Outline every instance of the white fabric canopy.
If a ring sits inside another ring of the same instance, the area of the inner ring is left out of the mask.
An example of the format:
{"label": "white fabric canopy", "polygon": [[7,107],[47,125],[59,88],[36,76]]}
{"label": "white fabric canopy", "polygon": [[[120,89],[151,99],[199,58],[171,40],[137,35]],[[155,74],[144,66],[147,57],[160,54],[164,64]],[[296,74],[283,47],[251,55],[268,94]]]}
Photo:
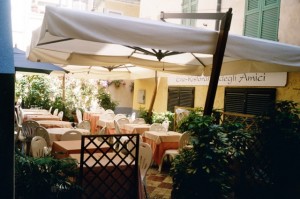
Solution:
{"label": "white fabric canopy", "polygon": [[[165,22],[115,15],[79,11],[61,8],[50,7],[46,7],[45,15],[41,28],[33,33],[31,46],[29,50],[28,58],[33,61],[47,62],[66,65],[81,65],[89,67],[91,66],[105,66],[114,67],[120,65],[127,64],[139,66],[152,70],[170,73],[194,75],[210,75],[212,63],[212,56],[215,52],[216,45],[218,37],[218,32],[172,24]],[[279,72],[300,71],[300,47],[276,42],[242,36],[233,35],[229,35],[228,38],[221,74],[235,74],[249,72]],[[173,52],[185,52],[181,54],[164,56],[159,62],[157,57],[137,51],[129,47],[137,47],[153,52],[152,49],[159,49],[166,53]]]}

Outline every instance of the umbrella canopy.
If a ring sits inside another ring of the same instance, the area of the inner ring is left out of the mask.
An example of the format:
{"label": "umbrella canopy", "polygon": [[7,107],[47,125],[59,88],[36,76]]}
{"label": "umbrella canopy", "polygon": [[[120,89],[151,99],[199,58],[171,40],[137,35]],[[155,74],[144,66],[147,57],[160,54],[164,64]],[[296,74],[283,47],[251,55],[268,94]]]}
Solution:
{"label": "umbrella canopy", "polygon": [[[170,73],[194,75],[210,75],[212,66],[213,54],[215,54],[218,37],[218,32],[204,29],[188,27],[164,22],[144,19],[121,16],[71,10],[62,8],[47,7],[41,28],[33,33],[31,48],[29,52],[29,59],[33,61],[41,61],[68,65],[109,66],[114,66],[126,64],[136,65],[153,70]],[[300,47],[276,42],[236,35],[229,35],[228,38],[221,74],[233,74],[249,72],[279,72],[300,71]]]}
{"label": "umbrella canopy", "polygon": [[33,62],[27,59],[26,54],[25,52],[17,48],[15,48],[13,49],[14,55],[14,60],[15,70],[18,71],[24,72],[43,73],[49,74],[53,71],[67,72],[69,72],[60,67],[49,63]]}

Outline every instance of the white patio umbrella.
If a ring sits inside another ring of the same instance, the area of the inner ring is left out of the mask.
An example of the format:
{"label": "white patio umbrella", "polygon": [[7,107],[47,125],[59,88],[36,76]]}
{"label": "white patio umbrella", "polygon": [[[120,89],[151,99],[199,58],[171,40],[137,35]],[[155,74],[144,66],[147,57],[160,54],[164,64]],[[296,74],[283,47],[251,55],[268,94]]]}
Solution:
{"label": "white patio umbrella", "polygon": [[[213,55],[218,51],[217,46],[219,36],[218,32],[204,29],[189,27],[158,21],[121,16],[71,10],[67,9],[51,7],[46,7],[45,15],[41,28],[33,33],[31,46],[29,50],[29,59],[33,61],[40,61],[68,65],[109,66],[113,66],[125,64],[131,64],[157,71],[170,73],[196,75],[211,75],[211,70],[213,62]],[[232,74],[250,72],[259,72],[300,71],[300,47],[286,44],[241,36],[233,35],[229,34],[224,59],[222,54],[214,60],[223,63],[221,74]]]}

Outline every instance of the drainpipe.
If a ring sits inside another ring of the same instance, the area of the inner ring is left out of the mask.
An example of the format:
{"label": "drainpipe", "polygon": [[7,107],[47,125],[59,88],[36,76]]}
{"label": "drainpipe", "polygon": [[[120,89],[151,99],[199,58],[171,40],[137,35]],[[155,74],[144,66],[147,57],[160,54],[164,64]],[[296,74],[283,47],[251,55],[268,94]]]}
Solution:
{"label": "drainpipe", "polygon": [[[217,5],[216,12],[219,13],[221,12],[221,8],[222,0],[217,0]],[[218,31],[219,31],[220,21],[221,20],[216,20],[215,25],[215,30]]]}

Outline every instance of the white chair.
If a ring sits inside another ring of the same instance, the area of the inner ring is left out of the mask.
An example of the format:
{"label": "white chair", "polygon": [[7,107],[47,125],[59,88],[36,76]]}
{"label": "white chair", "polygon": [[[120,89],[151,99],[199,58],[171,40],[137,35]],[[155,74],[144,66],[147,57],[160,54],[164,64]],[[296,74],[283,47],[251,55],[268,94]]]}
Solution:
{"label": "white chair", "polygon": [[54,107],[51,106],[48,111],[51,115],[52,108]]}
{"label": "white chair", "polygon": [[102,107],[100,107],[96,109],[95,112],[101,114],[103,114],[105,111],[106,110]]}
{"label": "white chair", "polygon": [[104,111],[106,112],[104,113],[114,113],[114,111],[110,109],[108,109]]}
{"label": "white chair", "polygon": [[90,133],[91,129],[91,124],[89,120],[85,120],[77,124],[77,128],[81,129],[85,129],[89,131]]}
{"label": "white chair", "polygon": [[78,123],[82,122],[83,121],[83,117],[82,112],[78,109],[76,109],[76,115]]}
{"label": "white chair", "polygon": [[146,123],[144,119],[145,118],[138,118],[134,119],[132,123],[135,124],[145,124]]}
{"label": "white chair", "polygon": [[100,118],[102,119],[113,120],[115,116],[115,114],[113,113],[105,113],[101,115]]}
{"label": "white chair", "polygon": [[166,132],[165,131],[167,130],[159,123],[155,123],[151,124],[151,125],[149,129],[149,131]]}
{"label": "white chair", "polygon": [[36,126],[35,136],[39,136],[45,139],[46,142],[48,147],[51,147],[50,138],[49,134],[46,128],[41,126],[37,127]]}
{"label": "white chair", "polygon": [[64,112],[62,111],[60,111],[57,116],[58,116],[61,121],[63,120],[63,118]]}
{"label": "white chair", "polygon": [[61,141],[76,140],[81,140],[82,135],[81,132],[80,132],[76,130],[72,130],[65,132],[61,137]]}
{"label": "white chair", "polygon": [[125,124],[129,124],[130,123],[129,119],[125,117],[126,118],[119,118],[118,120],[114,120],[117,121],[117,122],[120,127],[124,125]]}
{"label": "white chair", "polygon": [[58,109],[55,109],[53,113],[53,115],[57,116],[58,114]]}
{"label": "white chair", "polygon": [[20,134],[19,138],[22,137],[23,146],[23,150],[25,153],[25,154],[29,155],[30,151],[30,145],[32,138],[35,136],[36,128],[41,125],[35,121],[30,121],[30,120],[22,123],[22,127],[21,136]]}
{"label": "white chair", "polygon": [[142,142],[140,142],[139,149],[139,162],[138,160],[140,170],[141,178],[144,187],[145,195],[146,193],[146,198],[148,198],[148,196],[146,188],[146,174],[152,162],[152,151],[151,147],[148,143]]}
{"label": "white chair", "polygon": [[171,156],[173,159],[180,153],[178,152],[186,146],[189,145],[190,141],[190,132],[186,132],[188,131],[184,132],[181,136],[179,141],[179,145],[178,149],[169,149],[165,151],[162,157],[161,162],[159,166],[159,172],[161,172],[162,164],[163,166],[163,161],[166,156]]}
{"label": "white chair", "polygon": [[166,130],[167,132],[169,128],[169,124],[170,122],[166,120],[164,121],[163,121],[162,125]]}
{"label": "white chair", "polygon": [[44,156],[48,154],[47,144],[44,138],[40,136],[34,136],[31,141],[31,153],[34,158],[44,157]]}
{"label": "white chair", "polygon": [[117,114],[114,116],[114,120],[117,120],[122,118],[126,118],[126,115],[122,114]]}

